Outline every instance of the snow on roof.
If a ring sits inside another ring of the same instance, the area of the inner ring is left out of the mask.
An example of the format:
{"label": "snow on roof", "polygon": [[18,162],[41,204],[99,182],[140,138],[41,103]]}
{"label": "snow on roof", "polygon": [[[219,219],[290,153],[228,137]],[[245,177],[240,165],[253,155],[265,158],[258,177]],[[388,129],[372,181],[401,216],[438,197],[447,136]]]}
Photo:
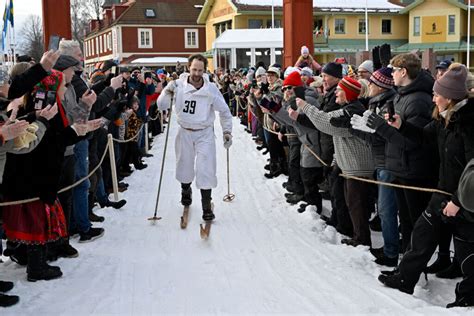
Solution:
{"label": "snow on roof", "polygon": [[[339,9],[350,8],[354,9],[359,8],[365,8],[366,4],[366,0],[336,0],[338,1],[330,0],[313,0],[313,6],[317,8],[328,8]],[[236,3],[244,5],[269,6],[273,5],[282,7],[282,0],[235,0]],[[367,0],[368,8],[385,9],[401,9],[404,7],[397,5],[393,4],[385,0]]]}
{"label": "snow on roof", "polygon": [[131,64],[141,64],[160,65],[173,65],[177,62],[183,63],[187,63],[189,59],[182,57],[148,57],[144,58],[139,58],[132,61]]}
{"label": "snow on roof", "polygon": [[276,28],[274,29],[243,29],[227,30],[223,33],[214,41],[213,48],[281,48],[283,45],[283,28]]}

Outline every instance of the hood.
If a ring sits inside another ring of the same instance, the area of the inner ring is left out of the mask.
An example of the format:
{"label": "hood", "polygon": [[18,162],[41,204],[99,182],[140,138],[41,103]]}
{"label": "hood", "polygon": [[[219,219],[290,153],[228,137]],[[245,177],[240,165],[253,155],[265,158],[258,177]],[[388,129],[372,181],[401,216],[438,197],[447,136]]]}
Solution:
{"label": "hood", "polygon": [[398,90],[399,95],[406,95],[417,92],[425,92],[431,95],[433,90],[433,86],[435,81],[431,74],[429,73],[425,70],[421,70],[421,71],[414,81],[408,85],[403,87],[399,87]]}

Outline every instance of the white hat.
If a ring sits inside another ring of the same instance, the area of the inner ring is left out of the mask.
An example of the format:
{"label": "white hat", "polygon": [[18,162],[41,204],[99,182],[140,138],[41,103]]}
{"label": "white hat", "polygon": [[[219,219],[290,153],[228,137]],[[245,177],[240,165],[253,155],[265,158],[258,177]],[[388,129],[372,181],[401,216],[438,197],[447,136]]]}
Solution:
{"label": "white hat", "polygon": [[256,70],[255,75],[256,79],[258,77],[266,74],[266,72],[264,68],[263,67],[260,67]]}
{"label": "white hat", "polygon": [[367,71],[372,74],[374,71],[374,66],[372,61],[371,60],[367,60],[365,61],[359,65],[358,70],[363,69]]}

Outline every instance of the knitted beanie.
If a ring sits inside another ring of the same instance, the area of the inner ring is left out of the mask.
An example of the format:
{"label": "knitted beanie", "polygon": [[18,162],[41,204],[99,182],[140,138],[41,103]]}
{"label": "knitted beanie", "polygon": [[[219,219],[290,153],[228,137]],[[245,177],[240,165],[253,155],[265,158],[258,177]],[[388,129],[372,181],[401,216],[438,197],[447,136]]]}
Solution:
{"label": "knitted beanie", "polygon": [[467,86],[467,89],[470,90],[474,88],[474,75],[472,73],[468,73],[466,82]]}
{"label": "knitted beanie", "polygon": [[368,71],[369,73],[373,73],[374,72],[374,68],[373,63],[371,60],[367,60],[365,61],[359,65],[358,70],[362,70],[361,69]]}
{"label": "knitted beanie", "polygon": [[467,165],[460,179],[458,189],[458,197],[461,204],[467,211],[474,213],[474,198],[473,194],[474,186],[474,159],[471,160]]}
{"label": "knitted beanie", "polygon": [[265,75],[266,73],[265,69],[262,67],[260,67],[256,70],[255,75],[256,78],[262,75]]}
{"label": "knitted beanie", "polygon": [[277,77],[280,77],[280,69],[274,66],[271,66],[271,68],[270,66],[266,72],[268,73],[272,73],[276,74]]}
{"label": "knitted beanie", "polygon": [[338,63],[333,62],[329,62],[323,67],[322,72],[328,75],[332,76],[336,78],[342,79],[343,78],[342,73],[342,65]]}
{"label": "knitted beanie", "polygon": [[313,77],[311,76],[313,76],[313,72],[311,68],[307,67],[304,67],[301,71],[301,76]]}
{"label": "knitted beanie", "polygon": [[303,86],[303,82],[299,73],[300,72],[294,71],[293,72],[289,74],[286,78],[283,83],[283,86],[292,86],[294,87],[299,86]]}
{"label": "knitted beanie", "polygon": [[309,50],[307,46],[302,46],[301,49],[301,55],[308,54],[309,54]]}
{"label": "knitted beanie", "polygon": [[369,79],[370,82],[376,85],[381,88],[387,89],[391,89],[394,85],[394,81],[392,75],[392,69],[387,67],[383,67],[373,73]]}
{"label": "knitted beanie", "polygon": [[468,72],[464,65],[461,65],[458,67],[450,69],[436,81],[433,87],[433,91],[437,94],[442,96],[447,99],[458,100],[464,99],[468,94],[466,81]]}
{"label": "knitted beanie", "polygon": [[298,73],[300,72],[299,69],[295,67],[289,66],[289,68],[288,66],[284,72],[284,78],[286,78],[293,72],[298,72]]}
{"label": "knitted beanie", "polygon": [[345,92],[347,101],[350,102],[354,101],[354,100],[358,99],[359,96],[361,91],[361,85],[357,80],[350,77],[346,76],[338,83],[338,87],[340,87]]}

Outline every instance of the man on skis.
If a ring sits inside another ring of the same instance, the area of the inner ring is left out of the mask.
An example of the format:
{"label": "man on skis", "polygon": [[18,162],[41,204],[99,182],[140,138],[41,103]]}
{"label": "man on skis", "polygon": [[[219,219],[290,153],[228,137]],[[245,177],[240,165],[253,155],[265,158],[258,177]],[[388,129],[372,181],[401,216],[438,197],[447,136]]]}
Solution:
{"label": "man on skis", "polygon": [[223,132],[224,147],[228,149],[232,143],[232,116],[228,106],[218,88],[204,76],[207,65],[207,59],[199,53],[189,56],[188,63],[189,73],[182,74],[178,80],[170,82],[160,95],[157,102],[160,110],[166,110],[170,107],[171,101],[174,97],[175,109],[179,130],[175,140],[176,164],[176,178],[181,184],[182,192],[181,203],[185,206],[189,206],[192,201],[191,183],[196,177],[196,186],[201,192],[201,199],[203,211],[203,220],[211,221],[215,218],[211,202],[211,191],[217,186],[216,167],[216,151],[214,129],[215,111],[218,111]]}

